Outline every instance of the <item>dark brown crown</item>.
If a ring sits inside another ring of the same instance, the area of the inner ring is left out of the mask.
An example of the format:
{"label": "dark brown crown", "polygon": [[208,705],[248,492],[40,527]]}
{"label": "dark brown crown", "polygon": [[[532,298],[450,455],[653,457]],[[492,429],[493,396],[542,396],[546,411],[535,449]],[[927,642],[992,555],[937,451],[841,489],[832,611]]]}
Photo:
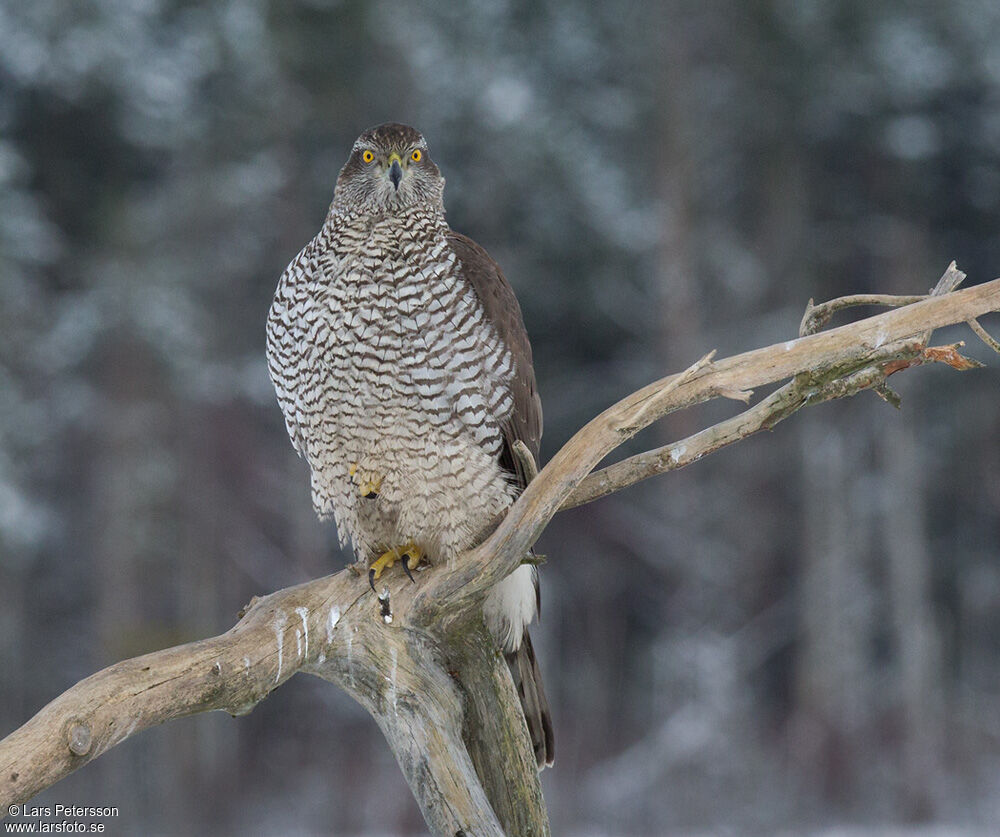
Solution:
{"label": "dark brown crown", "polygon": [[417,145],[425,145],[424,139],[420,132],[410,126],[398,123],[385,123],[365,130],[359,137],[357,142],[371,145],[382,148],[390,148],[409,147]]}

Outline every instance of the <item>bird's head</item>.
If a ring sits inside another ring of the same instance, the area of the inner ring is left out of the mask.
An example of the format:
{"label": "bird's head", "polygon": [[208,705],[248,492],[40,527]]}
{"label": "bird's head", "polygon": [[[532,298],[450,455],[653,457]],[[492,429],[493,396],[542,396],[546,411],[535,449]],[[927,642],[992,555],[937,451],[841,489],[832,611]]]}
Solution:
{"label": "bird's head", "polygon": [[335,203],[350,209],[371,212],[390,212],[419,205],[441,206],[444,180],[428,153],[426,141],[417,129],[397,123],[385,123],[363,132],[354,143],[350,156],[339,175],[335,191]]}

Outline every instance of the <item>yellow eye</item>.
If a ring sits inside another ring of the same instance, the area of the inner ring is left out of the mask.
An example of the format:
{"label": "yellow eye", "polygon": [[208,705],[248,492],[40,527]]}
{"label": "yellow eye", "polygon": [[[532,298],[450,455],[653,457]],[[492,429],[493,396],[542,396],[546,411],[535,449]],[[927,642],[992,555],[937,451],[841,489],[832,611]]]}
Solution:
{"label": "yellow eye", "polygon": [[419,162],[422,158],[422,152],[418,149],[414,149],[411,155],[411,159],[415,162]]}
{"label": "yellow eye", "polygon": [[374,153],[370,150],[366,149],[362,154],[362,158],[365,163],[371,163],[374,159]]}

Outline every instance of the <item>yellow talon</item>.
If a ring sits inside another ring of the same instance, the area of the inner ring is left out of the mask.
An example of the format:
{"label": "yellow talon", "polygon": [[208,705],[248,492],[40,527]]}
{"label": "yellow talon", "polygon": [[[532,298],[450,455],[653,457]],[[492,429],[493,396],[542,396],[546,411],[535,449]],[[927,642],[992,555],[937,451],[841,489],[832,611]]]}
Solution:
{"label": "yellow talon", "polygon": [[414,581],[411,571],[417,567],[424,556],[423,551],[412,541],[406,545],[388,550],[373,562],[369,570],[369,582],[374,591],[374,581],[379,579],[383,571],[392,567],[400,559],[404,570],[410,580]]}
{"label": "yellow talon", "polygon": [[353,463],[349,465],[348,472],[350,478],[358,487],[359,492],[365,499],[373,499],[377,497],[381,487],[382,481],[382,477],[378,475],[374,475],[369,472],[360,472],[358,463]]}
{"label": "yellow talon", "polygon": [[374,479],[365,481],[360,484],[359,490],[362,496],[367,499],[374,499],[378,494],[381,488],[382,478],[380,477]]}
{"label": "yellow talon", "polygon": [[399,558],[398,552],[394,549],[382,554],[371,566],[369,572],[370,577],[376,580],[380,577],[383,570],[392,567]]}

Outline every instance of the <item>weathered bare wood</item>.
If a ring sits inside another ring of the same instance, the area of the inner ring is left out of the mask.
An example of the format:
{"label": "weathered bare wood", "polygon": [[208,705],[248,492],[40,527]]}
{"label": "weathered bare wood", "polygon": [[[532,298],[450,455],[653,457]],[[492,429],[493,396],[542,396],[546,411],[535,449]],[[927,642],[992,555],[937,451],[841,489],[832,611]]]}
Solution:
{"label": "weathered bare wood", "polygon": [[[340,601],[345,612],[358,601],[346,572],[258,599],[235,627],[221,636],[156,652],[115,664],[81,681],[39,711],[31,720],[0,742],[0,801],[6,805],[24,800],[143,729],[178,717],[218,709],[236,715],[246,712],[297,670],[294,632],[287,629],[288,613],[295,617],[295,607],[323,599]],[[70,736],[77,744],[71,749]]]}
{"label": "weathered bare wood", "polygon": [[[529,740],[527,727],[506,661],[496,648],[481,619],[476,618],[454,631],[448,646],[448,665],[466,698],[463,738],[478,775],[493,808],[508,834],[542,835],[550,832],[533,750],[523,744]],[[525,777],[513,782],[510,777]]]}
{"label": "weathered bare wood", "polygon": [[[1000,280],[928,299],[842,327],[715,362],[710,354],[679,375],[664,378],[623,399],[582,428],[537,475],[490,537],[443,572],[435,568],[419,574],[415,585],[395,573],[386,577],[382,602],[368,589],[367,579],[354,568],[252,601],[238,624],[224,635],[118,663],[76,684],[0,742],[0,815],[12,803],[24,801],[140,730],[182,716],[215,709],[242,715],[300,669],[343,687],[373,715],[387,739],[431,829],[437,834],[548,834],[548,824],[531,750],[508,672],[482,628],[477,609],[487,589],[519,564],[555,512],[681,465],[774,424],[806,404],[884,387],[887,375],[922,363],[939,362],[969,368],[955,347],[925,347],[926,332],[1000,310]],[[794,378],[744,413],[674,444],[624,461],[586,478],[597,462],[631,436],[666,413],[715,397],[745,396],[752,388]]]}
{"label": "weathered bare wood", "polygon": [[[500,835],[518,833],[543,835],[549,833],[539,790],[537,811],[526,811],[541,817],[540,828],[515,833],[510,826],[518,820],[498,817],[479,779],[463,738],[463,721],[468,715],[465,698],[456,679],[443,664],[431,641],[404,628],[391,628],[381,616],[361,611],[357,620],[350,617],[331,631],[343,641],[327,645],[332,655],[324,651],[302,668],[343,688],[372,714],[389,744],[430,828],[437,834]],[[506,734],[515,750],[517,726]],[[476,660],[467,667],[475,672]]]}
{"label": "weathered bare wood", "polygon": [[25,800],[143,729],[178,717],[217,709],[243,715],[300,669],[315,674],[345,689],[373,715],[386,737],[434,833],[505,834],[480,784],[462,739],[463,697],[455,681],[437,659],[429,640],[405,628],[405,603],[392,601],[394,621],[386,623],[364,577],[350,569],[252,601],[238,625],[221,636],[157,652],[113,665],[73,686],[0,743],[0,809]]}
{"label": "weathered bare wood", "polygon": [[[868,365],[846,376],[819,383],[814,375],[798,374],[793,382],[785,385],[749,410],[680,441],[633,456],[591,474],[582,481],[559,509],[564,510],[588,503],[653,476],[686,466],[721,448],[764,429],[768,430],[806,405],[849,396],[870,388],[898,408],[898,397],[887,388],[885,379],[905,365],[930,362],[948,362],[956,368],[966,369],[965,359],[957,363],[941,349],[924,350],[924,338],[888,342],[872,353]],[[928,296],[851,295],[816,305],[810,299],[800,326],[800,336],[816,333],[837,311],[861,305],[884,305],[898,307],[952,292],[966,277],[952,262]],[[989,346],[992,339],[973,318],[968,324]]]}

